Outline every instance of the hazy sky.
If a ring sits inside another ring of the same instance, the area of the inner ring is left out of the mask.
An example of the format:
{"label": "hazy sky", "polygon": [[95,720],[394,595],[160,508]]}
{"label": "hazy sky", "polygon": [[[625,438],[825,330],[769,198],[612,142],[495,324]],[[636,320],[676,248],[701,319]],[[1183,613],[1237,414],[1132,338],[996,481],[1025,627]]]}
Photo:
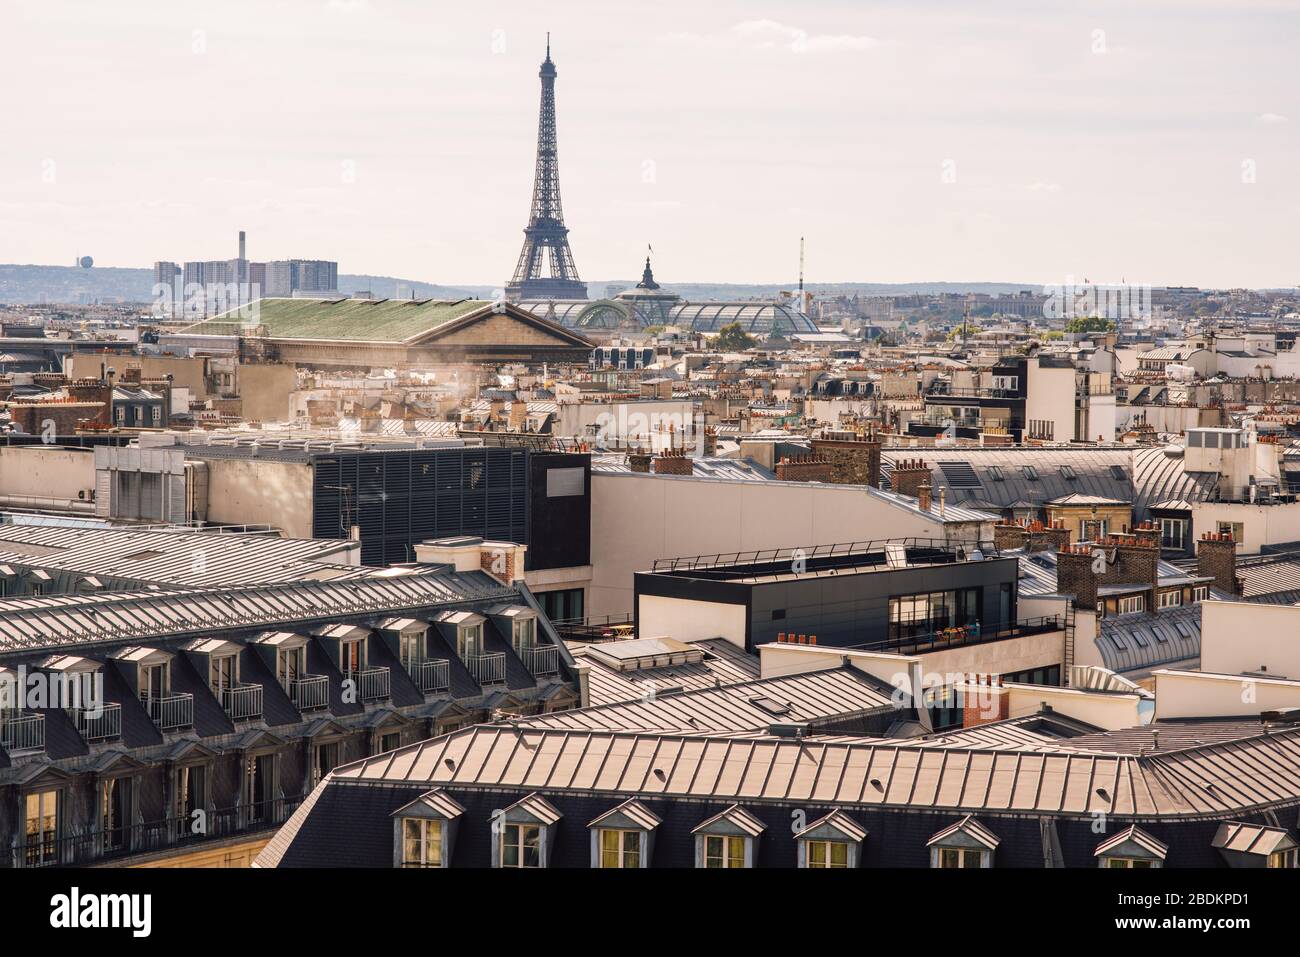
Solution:
{"label": "hazy sky", "polygon": [[647,243],[654,244],[657,276],[670,281],[790,282],[797,273],[799,235],[807,236],[807,281],[1118,281],[1208,285],[1293,285],[1300,281],[1300,75],[1300,3],[1281,0],[1061,2],[1022,0],[854,2],[417,2],[413,0],[82,0],[4,0],[0,23],[0,262],[67,264],[89,252],[101,266],[234,256],[238,229],[249,231],[249,258],[337,258],[342,269],[442,282],[504,284],[518,255],[530,200],[539,89],[537,74],[549,28],[556,65],[562,193],[576,264],[587,281],[637,276]]}

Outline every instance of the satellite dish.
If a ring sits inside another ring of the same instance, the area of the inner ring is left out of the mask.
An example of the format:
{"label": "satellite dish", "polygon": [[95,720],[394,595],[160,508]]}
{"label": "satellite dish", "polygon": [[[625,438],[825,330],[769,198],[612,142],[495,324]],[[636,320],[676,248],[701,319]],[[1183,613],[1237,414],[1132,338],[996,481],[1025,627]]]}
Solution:
{"label": "satellite dish", "polygon": [[86,255],[88,256],[82,256],[78,261],[78,265],[82,268],[91,268],[94,263],[93,257]]}

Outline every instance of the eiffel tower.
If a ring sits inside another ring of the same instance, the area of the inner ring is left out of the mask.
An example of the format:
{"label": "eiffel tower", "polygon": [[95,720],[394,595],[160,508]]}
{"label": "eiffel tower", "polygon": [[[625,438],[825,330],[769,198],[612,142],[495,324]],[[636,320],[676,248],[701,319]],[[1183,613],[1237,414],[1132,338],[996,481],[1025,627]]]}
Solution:
{"label": "eiffel tower", "polygon": [[[513,301],[543,299],[587,299],[586,285],[579,278],[567,238],[568,229],[564,226],[559,184],[554,88],[557,71],[551,59],[548,32],[546,58],[540,67],[541,93],[535,178],[530,218],[525,231],[525,241],[512,279],[506,288],[506,296]],[[543,255],[547,257],[548,275],[543,275]]]}

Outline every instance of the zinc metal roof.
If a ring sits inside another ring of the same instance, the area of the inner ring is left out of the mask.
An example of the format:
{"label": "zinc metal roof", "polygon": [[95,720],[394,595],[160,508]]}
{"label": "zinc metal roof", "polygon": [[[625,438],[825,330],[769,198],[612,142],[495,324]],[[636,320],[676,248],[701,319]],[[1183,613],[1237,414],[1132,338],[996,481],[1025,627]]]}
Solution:
{"label": "zinc metal roof", "polygon": [[188,587],[354,577],[372,573],[377,569],[345,564],[347,553],[356,551],[355,543],[337,540],[280,538],[266,535],[214,533],[187,529],[142,531],[115,527],[96,528],[6,524],[0,526],[0,563],[45,571],[57,570],[85,576],[124,579],[134,583],[172,585]]}
{"label": "zinc metal roof", "polygon": [[1199,658],[1201,641],[1201,607],[1199,602],[1153,612],[1142,612],[1103,618],[1094,641],[1106,668],[1116,672],[1123,673]]}
{"label": "zinc metal roof", "polygon": [[[641,699],[651,687],[663,690],[676,687],[685,690],[698,690],[750,681],[759,678],[759,659],[725,640],[717,639],[691,643],[706,655],[702,661],[623,671],[608,665],[593,654],[581,654],[581,646],[571,649],[577,652],[576,661],[589,663],[588,682],[591,705],[602,705]],[[590,647],[588,651],[604,649],[622,642],[609,642]]]}
{"label": "zinc metal roof", "polygon": [[[522,719],[521,724],[540,727],[583,729],[653,729],[689,732],[738,731],[765,728],[775,721],[814,723],[840,717],[866,714],[894,708],[890,695],[873,680],[854,669],[837,669],[758,680],[679,693],[657,695],[582,709],[554,712]],[[779,715],[755,701],[774,701],[789,708]]]}
{"label": "zinc metal roof", "polygon": [[1132,818],[1208,818],[1300,803],[1300,728],[1286,727],[1235,740],[1158,754],[1132,755],[1100,752],[984,751],[929,747],[924,743],[885,746],[873,739],[822,742],[816,739],[754,738],[666,733],[479,725],[335,769],[334,782],[411,782],[462,789],[498,788],[737,801],[808,802],[845,806],[908,807],[970,812],[1033,813],[1085,816],[1100,812]]}
{"label": "zinc metal roof", "polygon": [[263,626],[273,629],[279,625],[332,617],[394,612],[454,602],[514,598],[518,593],[482,572],[437,573],[380,578],[359,578],[344,582],[314,581],[210,589],[23,597],[0,600],[0,651],[22,651],[116,641],[179,636],[187,633]]}
{"label": "zinc metal roof", "polygon": [[[921,458],[932,470],[931,482],[937,497],[939,486],[945,487],[948,505],[979,502],[1004,510],[1029,504],[1039,507],[1049,501],[1073,494],[1091,495],[1111,500],[1133,501],[1131,450],[1059,447],[1011,448],[972,448],[947,449],[885,449],[881,456],[882,484],[892,484],[892,473],[898,460]],[[1035,481],[1027,478],[1024,471],[1025,466],[1032,467],[1038,477]],[[1061,465],[1068,465],[1075,478],[1067,479],[1060,471]],[[1119,479],[1111,467],[1118,468],[1123,477]],[[953,466],[960,463],[969,466],[969,470]],[[957,477],[957,485],[950,481],[950,474]]]}

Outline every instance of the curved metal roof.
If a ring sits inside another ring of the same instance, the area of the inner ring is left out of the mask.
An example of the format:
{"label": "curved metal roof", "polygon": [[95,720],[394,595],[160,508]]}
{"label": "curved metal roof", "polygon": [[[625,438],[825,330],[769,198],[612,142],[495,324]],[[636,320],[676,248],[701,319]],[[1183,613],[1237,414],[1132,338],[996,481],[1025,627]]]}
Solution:
{"label": "curved metal roof", "polygon": [[1208,501],[1217,486],[1218,474],[1190,472],[1184,471],[1184,457],[1180,454],[1170,454],[1167,446],[1137,447],[1132,453],[1134,480],[1137,496],[1134,500],[1136,513],[1134,518],[1143,517],[1153,504],[1176,500],[1194,503]]}
{"label": "curved metal roof", "polygon": [[1154,613],[1142,612],[1103,619],[1094,642],[1107,668],[1119,673],[1148,669],[1199,658],[1201,643],[1201,605],[1197,603]]}

